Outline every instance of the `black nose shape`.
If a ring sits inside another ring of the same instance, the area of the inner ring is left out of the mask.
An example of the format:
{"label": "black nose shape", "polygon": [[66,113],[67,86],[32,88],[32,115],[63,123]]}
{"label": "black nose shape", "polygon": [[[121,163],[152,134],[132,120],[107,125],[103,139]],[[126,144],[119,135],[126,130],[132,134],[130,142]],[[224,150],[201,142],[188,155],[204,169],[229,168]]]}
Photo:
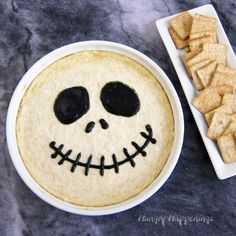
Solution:
{"label": "black nose shape", "polygon": [[92,121],[88,123],[85,129],[86,134],[87,133],[90,133],[93,129],[95,125],[95,122]]}
{"label": "black nose shape", "polygon": [[108,129],[109,125],[108,124],[104,119],[100,119],[99,121],[102,128],[104,129]]}
{"label": "black nose shape", "polygon": [[[85,131],[86,133],[90,133],[93,129],[95,125],[95,122],[92,121],[88,123],[85,129]],[[104,119],[100,119],[99,122],[103,130],[104,129],[108,129],[109,125],[108,124]]]}

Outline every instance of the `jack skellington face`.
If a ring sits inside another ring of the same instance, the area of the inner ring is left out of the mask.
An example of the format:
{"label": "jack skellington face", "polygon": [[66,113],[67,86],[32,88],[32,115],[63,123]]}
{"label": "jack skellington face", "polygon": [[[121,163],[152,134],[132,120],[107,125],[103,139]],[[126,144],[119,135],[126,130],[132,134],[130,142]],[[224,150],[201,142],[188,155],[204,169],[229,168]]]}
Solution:
{"label": "jack skellington face", "polygon": [[[75,160],[70,158],[71,150],[64,154],[62,152],[63,144],[56,148],[56,142],[52,141],[49,146],[56,152],[50,156],[55,159],[58,155],[62,158],[57,164],[62,165],[66,161],[72,163],[71,172],[74,172],[77,166],[81,166],[85,167],[85,175],[89,174],[89,168],[100,169],[100,175],[104,176],[104,169],[114,169],[117,174],[119,171],[119,166],[127,162],[130,162],[131,166],[135,168],[135,163],[134,158],[138,155],[146,156],[147,154],[144,150],[150,142],[155,145],[156,141],[153,137],[152,129],[150,125],[146,125],[146,131],[149,133],[141,132],[139,133],[146,140],[141,147],[136,142],[132,141],[131,143],[136,150],[133,154],[130,154],[126,148],[123,148],[123,152],[126,158],[120,161],[117,161],[115,152],[112,154],[113,164],[105,165],[105,157],[102,155],[100,159],[100,165],[91,164],[92,160],[92,153],[88,158],[86,163],[80,161],[81,153],[78,154]],[[123,83],[117,81],[106,83],[102,89],[100,95],[101,102],[106,111],[114,115],[126,117],[130,117],[136,114],[140,108],[140,101],[138,96],[134,89]],[[68,125],[75,122],[87,113],[90,107],[89,94],[86,88],[81,86],[68,88],[60,92],[57,97],[54,104],[54,114],[61,123]],[[95,125],[95,121],[89,121],[84,130],[87,133],[91,133]],[[109,125],[107,121],[101,118],[99,121],[102,129],[108,129]]]}
{"label": "jack skellington face", "polygon": [[118,203],[135,196],[152,183],[160,173],[168,158],[173,143],[174,127],[172,110],[165,92],[153,74],[140,64],[129,58],[116,53],[104,51],[92,51],[88,50],[69,55],[58,60],[46,68],[35,78],[27,89],[22,100],[18,113],[16,126],[17,134],[17,141],[21,156],[30,174],[46,191],[64,201],[83,206],[103,206]]}

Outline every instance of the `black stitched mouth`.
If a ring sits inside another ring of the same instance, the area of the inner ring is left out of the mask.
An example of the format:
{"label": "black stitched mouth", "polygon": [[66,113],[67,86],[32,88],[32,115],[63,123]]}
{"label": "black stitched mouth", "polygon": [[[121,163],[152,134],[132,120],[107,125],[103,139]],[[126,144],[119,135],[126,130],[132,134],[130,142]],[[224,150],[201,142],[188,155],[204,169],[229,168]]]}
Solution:
{"label": "black stitched mouth", "polygon": [[107,169],[114,169],[115,173],[119,173],[119,167],[127,162],[129,162],[133,168],[137,164],[135,163],[134,158],[140,154],[143,156],[146,156],[145,148],[147,147],[149,143],[155,144],[157,140],[153,138],[153,132],[150,124],[145,126],[147,133],[144,132],[140,132],[140,134],[145,140],[145,141],[142,146],[139,146],[136,142],[132,141],[131,143],[134,147],[136,150],[133,154],[129,154],[128,150],[124,147],[123,152],[126,157],[126,158],[118,162],[116,156],[113,152],[112,156],[113,164],[107,165],[105,165],[105,157],[101,155],[100,161],[100,165],[91,164],[92,160],[92,155],[89,156],[87,162],[85,163],[80,161],[81,155],[81,153],[78,154],[75,160],[71,159],[70,156],[73,150],[69,150],[65,153],[61,152],[65,145],[61,144],[60,146],[56,147],[56,142],[54,141],[49,144],[50,148],[51,148],[55,151],[51,156],[53,159],[60,155],[61,159],[58,163],[58,165],[62,165],[66,160],[72,164],[71,168],[71,172],[74,172],[77,166],[81,166],[85,168],[85,175],[87,176],[90,168],[99,169],[100,171],[100,175],[103,176],[104,174],[104,170]]}

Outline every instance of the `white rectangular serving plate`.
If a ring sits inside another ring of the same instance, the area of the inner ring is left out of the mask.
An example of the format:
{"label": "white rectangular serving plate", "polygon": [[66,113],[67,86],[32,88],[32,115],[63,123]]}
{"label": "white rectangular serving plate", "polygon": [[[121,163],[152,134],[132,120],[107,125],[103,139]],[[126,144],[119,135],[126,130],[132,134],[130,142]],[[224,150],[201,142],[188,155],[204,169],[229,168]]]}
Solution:
{"label": "white rectangular serving plate", "polygon": [[[156,21],[156,25],[165,46],[171,59],[183,89],[194,118],[197,125],[206,148],[216,173],[219,179],[225,179],[236,175],[236,162],[229,164],[225,164],[222,158],[216,143],[206,137],[208,127],[206,121],[202,114],[192,105],[192,101],[196,95],[197,92],[193,84],[188,75],[182,62],[181,56],[184,52],[184,49],[177,49],[174,44],[168,30],[170,20],[179,14],[176,14]],[[233,50],[231,46],[224,30],[217,14],[214,8],[211,4],[207,4],[197,8],[187,11],[191,14],[199,13],[207,16],[217,18],[217,26],[216,30],[219,43],[223,43],[227,45],[228,49],[227,60],[230,67],[236,68],[236,58]]]}

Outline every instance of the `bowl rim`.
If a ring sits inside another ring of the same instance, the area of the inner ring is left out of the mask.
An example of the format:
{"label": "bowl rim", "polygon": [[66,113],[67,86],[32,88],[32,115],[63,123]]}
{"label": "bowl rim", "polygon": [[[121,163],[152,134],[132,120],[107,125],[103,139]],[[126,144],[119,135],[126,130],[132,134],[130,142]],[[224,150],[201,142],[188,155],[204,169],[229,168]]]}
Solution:
{"label": "bowl rim", "polygon": [[[184,122],[183,113],[180,101],[176,91],[169,79],[162,69],[153,61],[151,59],[140,52],[130,47],[117,43],[106,41],[92,40],[90,41],[78,42],[66,45],[52,51],[44,56],[31,66],[31,67],[23,76],[17,86],[12,96],[8,109],[6,123],[6,130],[7,144],[11,159],[19,175],[26,185],[40,198],[49,204],[64,211],[76,214],[93,216],[113,214],[127,210],[141,203],[146,200],[159,190],[169,177],[173,171],[176,165],[180,155],[183,143],[184,131]],[[175,132],[173,145],[171,152],[167,161],[161,172],[153,182],[139,194],[123,202],[103,207],[85,207],[66,202],[52,195],[42,188],[30,174],[24,164],[18,149],[16,133],[16,120],[19,107],[22,98],[26,90],[36,76],[49,65],[59,59],[73,53],[87,50],[92,50],[111,51],[130,57],[145,67],[152,73],[153,73],[162,86],[168,97],[173,112]]]}

